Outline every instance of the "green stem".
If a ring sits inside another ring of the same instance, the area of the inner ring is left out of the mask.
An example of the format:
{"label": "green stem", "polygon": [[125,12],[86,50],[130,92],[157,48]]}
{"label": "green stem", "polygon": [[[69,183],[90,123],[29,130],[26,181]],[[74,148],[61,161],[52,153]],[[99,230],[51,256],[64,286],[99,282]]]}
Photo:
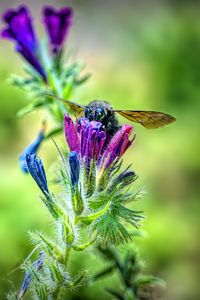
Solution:
{"label": "green stem", "polygon": [[[72,246],[71,248],[71,244],[69,245],[67,245],[64,256],[63,265],[64,263],[65,268],[67,268],[69,257]],[[62,289],[63,286],[61,284],[55,291],[53,297],[53,299],[58,300],[60,299],[60,297]]]}

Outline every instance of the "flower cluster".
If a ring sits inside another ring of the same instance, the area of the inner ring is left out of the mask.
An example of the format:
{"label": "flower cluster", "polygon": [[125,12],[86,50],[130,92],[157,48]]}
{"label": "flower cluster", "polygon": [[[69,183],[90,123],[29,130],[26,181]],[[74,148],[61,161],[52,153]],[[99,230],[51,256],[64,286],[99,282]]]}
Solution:
{"label": "flower cluster", "polygon": [[88,165],[89,165],[92,160],[95,160],[100,169],[106,170],[113,162],[117,163],[122,156],[132,143],[134,139],[130,140],[129,141],[129,137],[132,131],[132,126],[128,125],[123,125],[121,129],[116,133],[112,139],[111,139],[102,128],[101,122],[93,121],[90,122],[87,118],[81,118],[75,125],[69,115],[65,115],[64,120],[65,135],[70,151],[76,151],[79,155],[79,157],[86,160]]}
{"label": "flower cluster", "polygon": [[[125,207],[126,202],[134,199],[134,195],[126,191],[131,184],[137,177],[135,173],[127,169],[119,174],[121,163],[121,158],[125,152],[133,142],[135,135],[130,139],[133,127],[129,125],[123,125],[112,138],[104,131],[101,122],[91,121],[83,117],[75,123],[72,120],[67,114],[64,118],[64,125],[65,135],[70,151],[70,155],[76,153],[76,163],[73,164],[73,170],[77,169],[76,183],[79,179],[79,197],[83,203],[83,207],[95,212],[109,204],[109,209],[101,216],[92,222],[90,227],[99,243],[107,245],[111,242],[117,244],[126,241],[131,237],[121,221],[122,220],[138,227],[142,217],[140,211],[133,211]],[[82,171],[78,175],[79,165],[81,166]]]}
{"label": "flower cluster", "polygon": [[[68,160],[70,178],[66,180],[67,175],[62,172],[62,179],[66,184],[67,193],[71,195],[67,205],[71,202],[73,209],[75,223],[79,221],[85,224],[91,224],[90,228],[96,241],[103,245],[107,245],[111,242],[116,244],[127,241],[131,237],[128,231],[124,226],[122,220],[135,226],[138,227],[142,217],[140,211],[134,211],[124,206],[129,201],[134,200],[134,194],[127,192],[128,188],[137,178],[136,174],[128,169],[125,170],[119,174],[121,163],[121,158],[132,143],[134,138],[130,139],[130,137],[133,127],[128,125],[123,125],[112,138],[108,137],[100,122],[92,121],[91,123],[87,118],[82,118],[75,123],[72,120],[67,114],[64,119],[64,127],[65,135],[70,151]],[[48,206],[51,201],[51,208],[54,207],[55,202],[48,189],[45,175],[41,160],[34,154],[25,156],[29,172],[37,183],[48,201],[44,202]],[[55,214],[59,216],[58,210],[53,208]]]}

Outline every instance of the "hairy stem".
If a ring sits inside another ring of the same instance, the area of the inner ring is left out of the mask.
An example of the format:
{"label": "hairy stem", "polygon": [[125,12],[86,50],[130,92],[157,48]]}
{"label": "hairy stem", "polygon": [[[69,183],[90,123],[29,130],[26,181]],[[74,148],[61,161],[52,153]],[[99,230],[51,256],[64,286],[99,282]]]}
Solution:
{"label": "hairy stem", "polygon": [[[67,268],[68,262],[71,249],[71,244],[69,245],[67,245],[64,255],[63,264],[65,267],[66,270]],[[55,290],[54,294],[53,299],[58,300],[60,299],[60,297],[63,285],[61,285]]]}

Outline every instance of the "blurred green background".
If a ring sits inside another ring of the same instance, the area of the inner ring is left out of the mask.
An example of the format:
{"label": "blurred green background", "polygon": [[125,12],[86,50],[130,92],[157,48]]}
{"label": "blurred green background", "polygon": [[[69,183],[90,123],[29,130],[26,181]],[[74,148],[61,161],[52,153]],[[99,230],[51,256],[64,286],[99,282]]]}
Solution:
{"label": "blurred green background", "polygon": [[[148,130],[136,125],[135,130],[137,136],[135,144],[126,156],[127,162],[133,161],[133,166],[139,177],[137,184],[146,186],[147,192],[140,204],[147,217],[144,223],[144,228],[148,234],[146,238],[135,241],[146,264],[147,272],[160,276],[167,282],[165,299],[170,300],[200,300],[199,281],[199,271],[200,255],[199,250],[200,207],[199,194],[200,156],[199,123],[200,101],[200,7],[198,1],[152,1],[117,0],[97,1],[74,0],[70,1],[24,1],[31,9],[37,21],[41,20],[40,11],[43,3],[54,4],[55,6],[70,5],[75,9],[75,21],[69,40],[69,48],[74,50],[75,56],[87,64],[86,70],[92,73],[92,77],[87,84],[74,94],[74,100],[85,104],[95,98],[109,100],[115,108],[157,110],[169,113],[177,118],[177,122],[162,129]],[[11,86],[6,81],[10,73],[22,73],[22,64],[20,59],[14,52],[11,43],[0,40],[0,91],[1,95],[0,108],[0,167],[0,299],[5,299],[5,293],[12,287],[11,280],[18,288],[22,279],[22,274],[19,270],[9,275],[14,268],[20,265],[32,248],[26,231],[39,229],[47,232],[47,228],[51,227],[47,213],[39,200],[39,191],[31,178],[22,174],[18,166],[18,155],[28,143],[34,139],[42,118],[42,112],[34,113],[21,119],[15,117],[17,110],[26,104],[28,100],[26,94]],[[115,287],[118,283],[118,278],[113,276],[97,283],[94,287],[82,289],[70,295],[68,299],[112,299],[102,288],[111,285]],[[88,251],[86,255],[81,255],[79,260],[74,261],[75,269],[81,270],[85,264],[92,273],[101,267],[102,261],[94,252]],[[51,172],[51,165],[57,154],[52,142],[44,143],[40,153],[47,169]],[[0,11],[15,6],[22,1],[0,1]],[[37,22],[37,26],[41,34],[44,34]],[[58,140],[64,144],[64,137]]]}

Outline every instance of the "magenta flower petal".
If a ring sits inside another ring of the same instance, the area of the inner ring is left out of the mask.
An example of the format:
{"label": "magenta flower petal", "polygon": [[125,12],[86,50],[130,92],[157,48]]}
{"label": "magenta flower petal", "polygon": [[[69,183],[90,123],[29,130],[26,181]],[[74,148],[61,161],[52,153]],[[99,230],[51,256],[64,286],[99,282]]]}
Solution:
{"label": "magenta flower petal", "polygon": [[123,125],[121,129],[116,133],[109,143],[106,150],[103,155],[100,166],[102,167],[103,165],[106,170],[112,163],[113,163],[116,158],[121,158],[121,157],[130,146],[131,145],[133,140],[129,140],[129,137],[133,129],[133,127],[129,125]]}
{"label": "magenta flower petal", "polygon": [[51,49],[53,53],[57,53],[63,46],[63,44],[69,32],[69,30],[72,24],[73,12],[72,8],[68,7],[61,8],[60,10],[56,10],[55,8],[50,6],[46,6],[43,11],[43,18],[49,38]]}
{"label": "magenta flower petal", "polygon": [[69,116],[70,115],[65,114],[64,119],[64,127],[65,135],[68,145],[70,149],[70,151],[76,151],[78,154],[80,151],[80,143],[78,133],[76,129],[76,127],[72,120]]}
{"label": "magenta flower petal", "polygon": [[81,144],[81,157],[87,157],[88,160],[94,159],[97,160],[102,153],[103,147],[105,143],[106,138],[106,134],[104,130],[102,129],[102,125],[100,122],[94,121],[89,122],[89,120],[83,117],[80,121],[80,125],[79,129]]}

